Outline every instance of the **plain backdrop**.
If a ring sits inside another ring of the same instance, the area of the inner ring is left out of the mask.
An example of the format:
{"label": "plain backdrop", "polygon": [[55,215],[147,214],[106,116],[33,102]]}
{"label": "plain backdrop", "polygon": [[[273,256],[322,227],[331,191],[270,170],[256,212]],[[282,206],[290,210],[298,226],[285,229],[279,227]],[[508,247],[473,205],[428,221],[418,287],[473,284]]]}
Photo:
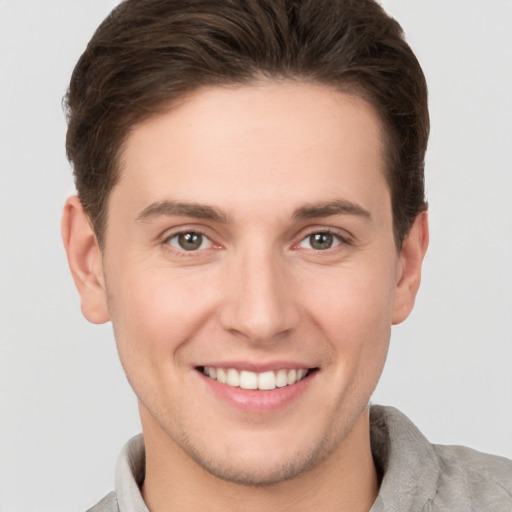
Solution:
{"label": "plain backdrop", "polygon": [[[60,214],[65,197],[73,191],[71,171],[64,154],[65,122],[60,103],[74,65],[95,28],[116,3],[111,0],[0,0],[0,512],[64,512],[85,510],[113,487],[113,469],[120,447],[140,429],[135,400],[118,362],[110,325],[90,326],[82,317],[60,239]],[[512,457],[512,6],[511,0],[385,0],[384,7],[399,20],[426,73],[430,89],[432,132],[427,161],[427,188],[430,205],[431,243],[416,309],[406,323],[394,329],[387,365],[373,401],[398,406],[412,419],[432,442],[468,445],[477,449]]]}

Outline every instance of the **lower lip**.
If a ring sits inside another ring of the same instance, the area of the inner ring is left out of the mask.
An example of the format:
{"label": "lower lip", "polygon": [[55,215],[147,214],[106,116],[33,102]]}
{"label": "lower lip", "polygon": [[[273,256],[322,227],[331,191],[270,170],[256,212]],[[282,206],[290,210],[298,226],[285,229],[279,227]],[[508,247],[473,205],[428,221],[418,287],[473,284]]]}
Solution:
{"label": "lower lip", "polygon": [[213,393],[214,393],[223,401],[238,409],[248,412],[255,412],[260,413],[277,411],[295,402],[306,390],[310,385],[318,372],[314,371],[301,380],[292,385],[289,385],[271,390],[246,390],[239,387],[234,387],[219,382],[198,372],[198,374]]}

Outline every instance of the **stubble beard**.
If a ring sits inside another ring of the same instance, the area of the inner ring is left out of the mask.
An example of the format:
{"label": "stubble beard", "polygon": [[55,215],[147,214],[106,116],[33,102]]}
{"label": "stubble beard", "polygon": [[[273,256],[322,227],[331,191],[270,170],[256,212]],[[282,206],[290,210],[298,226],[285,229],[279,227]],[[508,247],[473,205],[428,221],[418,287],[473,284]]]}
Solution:
{"label": "stubble beard", "polygon": [[257,466],[254,461],[246,461],[242,459],[226,461],[207,453],[205,449],[193,440],[186,432],[182,433],[181,439],[177,440],[170,430],[160,423],[166,433],[195,463],[212,476],[229,483],[248,487],[259,488],[274,486],[298,477],[321,465],[336,449],[340,445],[350,429],[351,425],[342,425],[329,435],[325,435],[314,444],[296,451],[285,460],[270,467]]}

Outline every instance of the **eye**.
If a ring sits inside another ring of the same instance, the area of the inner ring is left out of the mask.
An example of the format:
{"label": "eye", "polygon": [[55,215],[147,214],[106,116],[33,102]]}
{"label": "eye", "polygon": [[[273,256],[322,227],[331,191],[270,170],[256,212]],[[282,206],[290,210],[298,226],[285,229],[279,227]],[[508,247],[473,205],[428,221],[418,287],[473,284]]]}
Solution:
{"label": "eye", "polygon": [[184,232],[178,233],[168,238],[167,241],[170,245],[180,250],[190,252],[208,248],[212,246],[211,240],[203,234],[199,232],[189,231],[191,232]]}
{"label": "eye", "polygon": [[303,239],[299,245],[303,248],[316,250],[317,251],[324,251],[330,249],[339,245],[342,243],[342,239],[336,234],[324,231],[325,232],[320,232],[312,233]]}

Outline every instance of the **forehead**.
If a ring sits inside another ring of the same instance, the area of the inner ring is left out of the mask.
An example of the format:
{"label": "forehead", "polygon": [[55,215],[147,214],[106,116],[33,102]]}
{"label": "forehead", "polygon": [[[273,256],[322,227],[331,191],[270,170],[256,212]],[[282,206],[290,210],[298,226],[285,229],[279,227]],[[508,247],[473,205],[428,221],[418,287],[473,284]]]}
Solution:
{"label": "forehead", "polygon": [[151,201],[173,199],[211,204],[223,204],[226,209],[242,204],[282,206],[294,211],[300,203],[334,200],[340,197],[356,202],[363,199],[370,203],[380,195],[387,201],[389,193],[385,178],[384,152],[381,122],[374,108],[362,98],[319,85],[289,81],[281,82],[267,81],[248,86],[204,88],[175,103],[170,109],[135,126],[126,140],[120,161],[121,177],[112,194],[136,193],[137,206],[143,208]]}

